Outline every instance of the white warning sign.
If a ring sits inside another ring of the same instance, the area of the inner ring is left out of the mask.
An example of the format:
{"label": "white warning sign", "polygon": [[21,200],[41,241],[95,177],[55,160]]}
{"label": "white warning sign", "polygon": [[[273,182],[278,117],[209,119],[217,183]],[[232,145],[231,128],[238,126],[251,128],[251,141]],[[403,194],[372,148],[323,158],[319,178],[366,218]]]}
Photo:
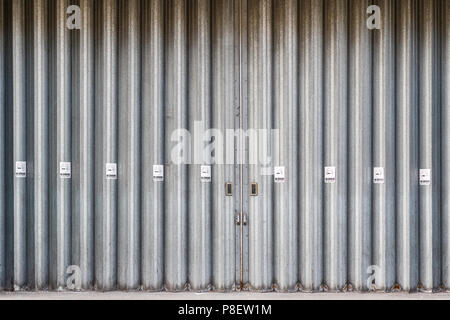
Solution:
{"label": "white warning sign", "polygon": [[211,166],[207,165],[202,165],[201,168],[201,181],[204,182],[211,182]]}
{"label": "white warning sign", "polygon": [[160,182],[164,181],[164,166],[162,165],[153,165],[153,181],[156,182]]}
{"label": "white warning sign", "polygon": [[324,174],[325,183],[329,184],[336,183],[336,167],[325,167]]}
{"label": "white warning sign", "polygon": [[420,174],[419,181],[420,185],[423,186],[427,186],[431,184],[431,169],[420,169],[419,176]]}
{"label": "white warning sign", "polygon": [[117,179],[117,164],[115,163],[106,163],[106,179]]}
{"label": "white warning sign", "polygon": [[274,170],[274,182],[277,183],[284,183],[286,179],[285,176],[285,167],[283,166],[279,166],[281,167],[275,167]]}
{"label": "white warning sign", "polygon": [[15,165],[15,176],[18,178],[26,178],[27,170],[27,165],[26,161],[17,161]]}
{"label": "white warning sign", "polygon": [[71,162],[60,162],[60,166],[59,170],[60,178],[63,179],[67,179],[71,178]]}
{"label": "white warning sign", "polygon": [[374,169],[374,173],[373,180],[374,184],[384,184],[385,182],[385,176],[384,167],[375,167]]}

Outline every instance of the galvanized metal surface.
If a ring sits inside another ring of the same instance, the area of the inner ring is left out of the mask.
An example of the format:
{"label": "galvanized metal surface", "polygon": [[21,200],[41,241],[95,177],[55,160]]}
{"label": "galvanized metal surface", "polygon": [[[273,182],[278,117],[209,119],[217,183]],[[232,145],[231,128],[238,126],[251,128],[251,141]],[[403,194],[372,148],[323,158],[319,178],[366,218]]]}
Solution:
{"label": "galvanized metal surface", "polygon": [[79,266],[81,271],[81,283],[83,287],[88,288],[92,287],[94,282],[94,224],[94,192],[95,188],[94,181],[94,174],[95,164],[94,160],[95,134],[95,111],[94,104],[95,98],[94,81],[95,77],[94,54],[94,1],[84,0],[79,3],[83,18],[79,37],[72,36],[72,62],[73,66],[72,73],[73,106],[77,106],[72,113],[72,128],[73,132],[72,153],[72,184],[73,188],[72,197],[72,264]]}
{"label": "galvanized metal surface", "polygon": [[[373,35],[373,82],[372,87],[373,141],[372,150],[373,154],[372,163],[373,167],[383,167],[386,172],[395,173],[395,150],[396,146],[394,137],[396,128],[395,105],[395,7],[391,0],[377,2],[383,13],[382,18],[383,29]],[[384,275],[382,289],[390,289],[396,281],[395,271],[396,261],[395,238],[396,232],[395,203],[395,174],[385,175],[385,183],[373,186],[372,209],[372,252],[373,264],[379,266]]]}
{"label": "galvanized metal surface", "polygon": [[298,203],[300,216],[299,225],[299,280],[305,290],[317,290],[323,282],[323,182],[323,155],[322,151],[323,139],[323,127],[322,123],[323,115],[323,43],[324,39],[323,30],[323,19],[324,1],[300,1],[299,34],[300,32],[299,53],[299,120],[301,124],[298,135],[299,139],[299,163],[298,167],[299,173],[299,198],[303,200]]}
{"label": "galvanized metal surface", "polygon": [[[279,141],[274,141],[274,148],[277,148],[274,166],[284,166],[288,168],[296,168],[298,157],[298,146],[296,137],[298,129],[298,55],[291,52],[298,52],[298,4],[296,0],[275,3],[274,14],[274,67],[275,91],[273,104],[274,112],[274,127],[280,129]],[[285,184],[276,184],[273,191],[274,239],[274,279],[280,289],[285,290],[294,288],[298,280],[298,204],[297,200],[298,188],[298,177],[289,173],[290,177]]]}
{"label": "galvanized metal surface", "polygon": [[[246,289],[264,291],[367,290],[367,279],[376,269],[378,290],[450,289],[450,146],[450,21],[450,2],[445,0],[380,0],[375,3],[381,10],[381,30],[369,30],[366,24],[369,1],[353,0],[108,0],[71,2],[66,0],[0,0],[0,290],[23,289],[65,289],[71,265],[79,267],[83,290],[96,289],[193,291]],[[237,135],[233,148],[214,153],[223,164],[211,164],[199,148],[187,152],[194,164],[173,163],[173,147],[183,142],[176,129],[187,129],[195,141],[195,128],[205,131],[211,128],[225,136],[227,129],[278,129],[278,136],[266,144],[257,144],[259,155],[274,154],[271,163],[249,164],[251,150],[242,131]],[[66,26],[68,5],[81,7],[81,30],[69,30]],[[286,182],[275,184],[273,176],[264,174],[273,166],[285,166]],[[432,169],[431,185],[419,185],[419,169]],[[324,167],[336,167],[336,183],[324,183]],[[200,180],[200,165],[212,165],[211,183]],[[15,177],[16,161],[27,161],[27,178]],[[153,181],[153,165],[164,165],[164,181]],[[60,177],[60,163],[71,162],[71,178]],[[374,184],[374,168],[384,168],[385,182]],[[117,179],[106,178],[107,164],[117,164]],[[250,184],[257,183],[258,195],[250,196]],[[232,184],[232,195],[226,193],[225,184]]]}
{"label": "galvanized metal surface", "polygon": [[160,183],[153,182],[153,170],[151,164],[164,164],[164,153],[160,151],[164,149],[164,66],[165,62],[164,49],[164,0],[142,3],[142,51],[142,88],[142,106],[152,105],[152,108],[142,108],[141,124],[142,128],[142,146],[150,146],[142,149],[142,159],[148,159],[141,168],[141,191],[142,211],[141,230],[147,230],[141,233],[142,265],[142,288],[157,290],[163,288],[164,280],[164,264],[163,260],[164,248],[164,186]]}
{"label": "galvanized metal surface", "polygon": [[[273,27],[272,2],[253,0],[248,2],[248,108],[248,127],[256,130],[265,129],[269,130],[273,128],[273,82],[272,73],[273,67],[272,63],[273,51]],[[249,284],[252,289],[270,289],[273,282],[273,238],[274,234],[273,223],[273,177],[268,175],[262,175],[262,165],[250,164],[249,169],[249,182],[258,184],[257,188],[258,196],[249,198],[249,218]],[[258,155],[271,154],[272,149],[269,140],[266,144],[258,142],[254,152]]]}

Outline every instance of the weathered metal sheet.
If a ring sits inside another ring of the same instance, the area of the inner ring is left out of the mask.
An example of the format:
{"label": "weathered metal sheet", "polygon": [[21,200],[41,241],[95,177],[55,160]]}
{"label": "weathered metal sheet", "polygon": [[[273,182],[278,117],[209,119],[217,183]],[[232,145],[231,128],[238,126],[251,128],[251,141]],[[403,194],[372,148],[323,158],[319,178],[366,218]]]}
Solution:
{"label": "weathered metal sheet", "polygon": [[[216,160],[221,163],[213,166],[212,171],[213,183],[212,209],[211,213],[212,219],[212,285],[215,290],[230,290],[234,287],[236,279],[235,270],[240,263],[236,258],[235,223],[235,198],[239,199],[239,189],[235,173],[234,162],[238,155],[233,155],[234,150],[222,150],[222,154]],[[236,30],[235,26],[238,19],[235,13],[238,8],[238,1],[221,0],[211,2],[212,8],[212,16],[211,20],[212,26],[212,94],[212,127],[221,132],[221,138],[225,139],[226,130],[235,128],[235,115],[238,108],[239,102],[236,103],[236,93],[238,88],[235,84],[239,72],[235,62],[236,46]],[[226,183],[231,184],[231,194],[226,193],[225,187]],[[227,160],[230,156],[230,152],[232,161]]]}
{"label": "weathered metal sheet", "polygon": [[48,1],[37,1],[27,6],[26,13],[35,12],[32,19],[27,24],[27,29],[30,33],[29,40],[26,45],[28,50],[27,57],[29,63],[26,70],[29,72],[28,79],[32,84],[28,91],[28,103],[32,106],[27,114],[27,139],[31,142],[27,146],[27,162],[33,173],[28,179],[28,199],[29,217],[27,230],[28,238],[28,280],[30,288],[44,288],[48,286],[49,274],[49,167],[49,129],[49,95],[48,73],[42,71],[48,68],[47,54],[49,53],[47,14]]}
{"label": "weathered metal sheet", "polygon": [[141,282],[140,262],[141,258],[141,231],[140,227],[141,217],[141,131],[141,91],[140,6],[140,0],[120,1],[120,22],[121,26],[119,39],[120,57],[119,84],[119,147],[118,152],[119,156],[118,191],[119,196],[118,213],[118,288],[127,290],[138,288]]}
{"label": "weathered metal sheet", "polygon": [[417,23],[417,1],[409,0],[396,3],[397,18],[396,65],[396,227],[397,281],[401,287],[407,290],[417,287],[419,279],[418,274],[419,253],[418,230],[418,197],[419,185],[418,176],[419,172],[418,163],[419,156],[418,135],[418,86],[417,81],[418,77],[417,42],[418,38]]}
{"label": "weathered metal sheet", "polygon": [[298,219],[297,215],[298,209],[297,195],[298,191],[298,176],[294,173],[297,172],[298,154],[297,134],[298,130],[298,55],[291,52],[298,52],[298,1],[279,1],[275,3],[274,14],[274,99],[273,103],[274,127],[279,129],[278,141],[273,141],[276,149],[274,166],[279,167],[284,167],[285,172],[290,178],[284,183],[275,183],[274,188],[273,200],[274,238],[274,281],[281,290],[295,290],[298,280]]}
{"label": "weathered metal sheet", "polygon": [[94,61],[95,57],[94,34],[94,1],[84,0],[79,3],[83,19],[79,35],[72,35],[72,76],[73,103],[72,114],[73,119],[72,126],[72,137],[73,141],[72,148],[72,244],[72,264],[79,266],[81,273],[81,287],[86,288],[94,288],[94,222],[95,208],[94,204],[95,194],[95,183],[94,179],[95,171],[95,98],[96,92],[94,84],[95,76],[95,66]]}
{"label": "weathered metal sheet", "polygon": [[299,127],[298,135],[299,139],[299,160],[298,169],[299,197],[303,200],[299,202],[299,281],[305,291],[319,290],[323,282],[323,157],[322,147],[323,143],[323,43],[323,15],[324,1],[309,0],[300,2],[299,31],[300,35],[299,50]]}
{"label": "weathered metal sheet", "polygon": [[[192,163],[189,167],[189,211],[188,232],[189,238],[188,277],[190,286],[194,290],[205,290],[211,283],[211,268],[212,264],[211,253],[212,248],[211,227],[212,213],[211,209],[212,197],[211,182],[205,182],[201,180],[201,171],[202,165],[210,166],[211,162],[204,150],[205,140],[203,144],[195,144],[192,150],[191,159]],[[211,128],[211,49],[211,2],[206,0],[197,0],[189,2],[189,31],[190,39],[196,39],[189,42],[189,85],[188,89],[189,95],[189,127],[194,141],[201,140],[201,136],[197,138],[197,131],[191,131],[199,127],[198,134]]]}
{"label": "weathered metal sheet", "polygon": [[373,94],[373,107],[372,111],[373,117],[373,156],[372,161],[373,167],[384,168],[385,175],[383,184],[377,184],[373,186],[372,209],[373,214],[372,239],[373,243],[372,250],[373,264],[378,266],[383,276],[379,284],[380,290],[391,289],[396,280],[395,271],[395,177],[395,139],[391,139],[395,134],[395,75],[395,31],[394,2],[389,0],[377,2],[383,13],[381,22],[384,27],[373,35],[373,82],[372,86]]}
{"label": "weathered metal sheet", "polygon": [[324,233],[324,282],[330,290],[341,290],[346,284],[348,259],[347,261],[347,218],[348,210],[347,193],[348,139],[348,75],[347,71],[348,53],[348,0],[327,1],[325,6],[324,21],[324,98],[323,108],[324,112],[324,139],[323,143],[324,163],[325,167],[335,168],[335,182],[324,184],[324,221],[323,225]]}
{"label": "weathered metal sheet", "polygon": [[[239,288],[262,291],[425,290],[449,289],[450,153],[449,61],[450,3],[445,0],[379,0],[374,3],[380,8],[380,30],[367,28],[369,0],[78,0],[0,0],[0,290],[42,290],[73,289],[73,275],[79,272],[81,290],[114,290],[225,291]],[[68,29],[71,4],[80,7],[80,29]]]}
{"label": "weathered metal sheet", "polygon": [[[118,154],[117,130],[118,120],[118,31],[118,2],[114,0],[96,1],[96,12],[95,59],[96,63],[95,78],[95,147],[95,230],[95,282],[97,289],[108,290],[115,288],[117,284],[117,217],[118,195],[117,190],[118,186],[117,177],[117,172],[114,173],[114,167],[117,168]],[[113,170],[107,176],[107,169]]]}
{"label": "weathered metal sheet", "polygon": [[187,226],[188,216],[188,166],[185,159],[189,156],[182,153],[175,155],[176,162],[170,162],[173,144],[168,142],[173,140],[181,142],[187,152],[188,142],[179,136],[173,137],[173,133],[188,128],[188,73],[188,2],[181,0],[169,0],[167,6],[166,57],[167,61],[166,65],[165,112],[165,153],[167,176],[165,184],[165,197],[166,201],[165,220],[165,278],[167,290],[184,290],[187,283],[188,243]]}
{"label": "weathered metal sheet", "polygon": [[148,159],[142,162],[141,198],[142,204],[141,236],[142,246],[142,287],[146,290],[162,290],[164,281],[164,183],[153,180],[153,165],[164,165],[164,66],[165,62],[164,49],[164,24],[165,0],[158,1],[147,1],[142,4],[142,53],[141,59],[142,63],[142,104],[141,108],[142,143],[142,159]]}
{"label": "weathered metal sheet", "polygon": [[[270,131],[273,127],[273,9],[273,1],[266,1],[250,0],[248,4],[248,105],[248,128],[255,130],[260,139],[262,130]],[[266,174],[269,163],[255,164],[250,159],[272,154],[272,145],[270,139],[261,139],[253,149],[249,151],[249,178],[250,184],[256,184],[257,193],[249,198],[249,227],[249,288],[257,290],[272,290],[274,265],[273,254],[274,243],[273,214],[273,176]]]}
{"label": "weathered metal sheet", "polygon": [[[12,21],[11,47],[12,77],[12,94],[11,98],[12,114],[11,119],[5,120],[12,123],[12,163],[16,164],[20,162],[26,161],[26,106],[25,51],[25,1],[13,1],[11,5]],[[14,281],[14,287],[18,288],[26,285],[27,281],[26,271],[27,267],[26,242],[26,234],[27,202],[26,196],[27,192],[26,179],[19,177],[12,177],[12,182],[6,187],[12,191],[10,206],[6,211],[10,213],[8,218],[9,222],[7,226],[9,240],[7,243],[10,253],[7,257],[9,269],[9,275]],[[23,163],[19,165],[23,168]]]}

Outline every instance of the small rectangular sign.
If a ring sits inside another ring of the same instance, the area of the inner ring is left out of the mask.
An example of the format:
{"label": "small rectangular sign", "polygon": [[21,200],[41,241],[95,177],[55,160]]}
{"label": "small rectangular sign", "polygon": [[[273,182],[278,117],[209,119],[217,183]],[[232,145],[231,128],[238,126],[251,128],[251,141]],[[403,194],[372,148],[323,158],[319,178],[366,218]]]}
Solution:
{"label": "small rectangular sign", "polygon": [[374,175],[373,180],[374,184],[384,184],[385,182],[385,176],[384,167],[375,167],[374,170]]}
{"label": "small rectangular sign", "polygon": [[286,178],[285,177],[285,167],[283,166],[279,166],[281,167],[275,167],[274,170],[274,182],[277,183],[284,183]]}
{"label": "small rectangular sign", "polygon": [[153,165],[153,181],[156,182],[160,182],[164,181],[164,166],[162,165]]}
{"label": "small rectangular sign", "polygon": [[106,178],[109,179],[117,179],[117,164],[115,163],[106,163]]}
{"label": "small rectangular sign", "polygon": [[325,167],[324,173],[325,179],[325,183],[329,184],[336,183],[336,167]]}
{"label": "small rectangular sign", "polygon": [[201,168],[201,181],[204,182],[211,182],[211,166],[207,165],[202,165]]}
{"label": "small rectangular sign", "polygon": [[419,182],[421,186],[427,186],[431,184],[431,169],[420,169],[419,176],[420,174]]}
{"label": "small rectangular sign", "polygon": [[63,179],[67,179],[71,178],[71,162],[60,162],[60,178]]}
{"label": "small rectangular sign", "polygon": [[16,161],[15,170],[15,176],[18,178],[26,178],[27,170],[27,165],[26,161]]}

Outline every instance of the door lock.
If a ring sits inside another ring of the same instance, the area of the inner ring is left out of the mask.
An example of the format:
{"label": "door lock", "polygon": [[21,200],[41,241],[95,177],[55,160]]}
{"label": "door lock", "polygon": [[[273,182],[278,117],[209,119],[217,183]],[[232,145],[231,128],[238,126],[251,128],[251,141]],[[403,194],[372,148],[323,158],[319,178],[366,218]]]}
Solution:
{"label": "door lock", "polygon": [[[236,224],[239,225],[241,224],[240,214],[237,214],[236,217]],[[247,218],[245,214],[243,214],[243,225],[247,225]]]}
{"label": "door lock", "polygon": [[226,183],[225,184],[225,195],[228,196],[232,196],[232,183],[228,182]]}
{"label": "door lock", "polygon": [[258,184],[256,183],[252,183],[251,186],[251,191],[250,195],[253,196],[257,196],[258,194]]}

